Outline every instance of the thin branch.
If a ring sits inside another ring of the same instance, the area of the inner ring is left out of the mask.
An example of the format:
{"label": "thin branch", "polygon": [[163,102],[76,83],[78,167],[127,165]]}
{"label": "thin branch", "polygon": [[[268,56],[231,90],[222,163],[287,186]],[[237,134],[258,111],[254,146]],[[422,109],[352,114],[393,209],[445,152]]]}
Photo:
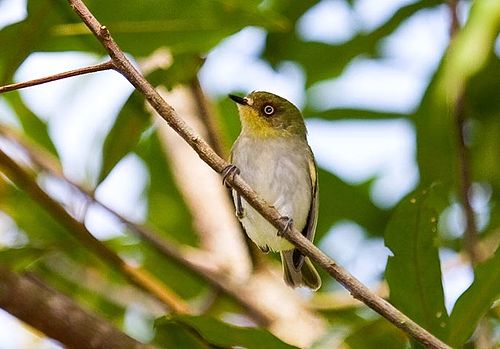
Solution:
{"label": "thin branch", "polygon": [[227,155],[226,148],[223,143],[220,136],[221,134],[220,130],[218,126],[217,121],[206,97],[199,82],[198,78],[195,78],[190,84],[190,88],[195,102],[197,107],[199,116],[206,129],[208,134],[207,136],[209,144],[211,145],[213,149],[219,156],[223,157]]}
{"label": "thin branch", "polygon": [[104,349],[112,348],[135,349],[155,349],[152,345],[143,344],[130,337],[117,329],[108,322],[84,309],[69,298],[50,288],[40,280],[31,275],[24,275],[15,273],[4,267],[0,267],[0,307],[19,319],[39,330],[52,338],[57,340],[69,348]]}
{"label": "thin branch", "polygon": [[[474,265],[478,262],[479,258],[477,247],[477,227],[475,214],[471,202],[472,188],[471,173],[469,157],[466,141],[466,137],[465,93],[463,87],[455,101],[454,114],[457,136],[457,159],[459,170],[459,184],[460,198],[463,207],[466,224],[464,234],[464,248],[469,256],[470,262]],[[460,23],[458,19],[458,4],[457,0],[450,0],[449,5],[451,21],[450,30],[451,39],[453,39],[460,29]]]}
{"label": "thin branch", "polygon": [[54,218],[60,222],[79,240],[92,252],[108,262],[118,270],[128,279],[137,286],[148,292],[175,313],[189,313],[189,306],[178,296],[172,291],[165,287],[153,276],[144,270],[132,266],[127,263],[113,251],[107,247],[100,241],[93,236],[82,223],[73,218],[60,204],[53,199],[39,186],[34,177],[20,166],[0,149],[0,167],[2,167],[4,174],[25,191],[36,201],[40,203]]}
{"label": "thin branch", "polygon": [[[286,231],[283,237],[292,243],[303,253],[316,262],[340,283],[349,290],[354,297],[362,301],[398,327],[420,342],[431,348],[449,349],[451,348],[425,330],[389,303],[373,293],[365,286],[315,246],[296,229],[285,229],[285,222],[278,211],[262,199],[256,193],[238,174],[233,177],[229,177],[227,182],[253,207],[274,226],[281,231]],[[81,0],[68,0],[71,6],[102,44],[116,64],[118,70],[146,99],[149,103],[168,124],[197,152],[201,159],[219,173],[230,164],[218,156],[203,139],[192,130],[182,119],[178,118],[172,107],[166,103],[150,83],[137,71],[112,38],[107,28],[98,22]]]}
{"label": "thin branch", "polygon": [[106,62],[86,67],[76,69],[40,78],[24,82],[0,86],[0,94],[11,91],[42,84],[71,77],[107,70],[114,69],[114,64],[112,60],[105,61]]}

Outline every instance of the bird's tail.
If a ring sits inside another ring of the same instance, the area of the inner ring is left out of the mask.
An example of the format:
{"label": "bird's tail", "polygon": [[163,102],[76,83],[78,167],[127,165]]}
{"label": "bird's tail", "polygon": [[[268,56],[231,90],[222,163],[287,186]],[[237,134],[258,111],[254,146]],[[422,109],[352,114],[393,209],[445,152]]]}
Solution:
{"label": "bird's tail", "polygon": [[[318,273],[315,269],[308,257],[303,257],[304,259],[303,263],[299,263],[297,269],[295,266],[293,255],[295,250],[290,250],[288,251],[283,251],[280,253],[282,261],[284,279],[287,285],[294,287],[305,286],[315,290],[319,289],[321,285],[321,280]],[[299,253],[297,251],[294,253]]]}

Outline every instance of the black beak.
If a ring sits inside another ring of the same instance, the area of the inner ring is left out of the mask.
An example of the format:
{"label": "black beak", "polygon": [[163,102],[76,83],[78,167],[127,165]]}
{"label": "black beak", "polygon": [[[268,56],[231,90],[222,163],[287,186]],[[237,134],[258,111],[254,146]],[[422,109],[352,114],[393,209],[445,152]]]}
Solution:
{"label": "black beak", "polygon": [[235,102],[242,105],[248,105],[247,100],[246,98],[241,97],[234,95],[228,94],[229,98],[233,100]]}

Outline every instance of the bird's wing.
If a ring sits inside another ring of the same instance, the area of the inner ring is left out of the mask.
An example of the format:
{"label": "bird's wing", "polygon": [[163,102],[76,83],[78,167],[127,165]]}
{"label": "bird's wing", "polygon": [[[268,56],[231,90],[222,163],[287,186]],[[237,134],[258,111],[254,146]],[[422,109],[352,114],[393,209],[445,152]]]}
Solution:
{"label": "bird's wing", "polygon": [[[311,186],[311,202],[307,219],[306,225],[301,232],[308,240],[313,241],[317,224],[318,214],[319,199],[318,192],[318,179],[317,170],[314,158],[312,152],[309,147],[307,159],[308,163],[308,168]],[[293,261],[293,265],[296,270],[300,270],[302,266],[304,261],[304,257],[299,250],[295,249],[294,248],[292,257]]]}
{"label": "bird's wing", "polygon": [[302,234],[311,241],[314,239],[318,216],[318,207],[319,203],[318,188],[318,178],[317,169],[314,158],[310,149],[309,148],[308,157],[308,168],[310,176],[312,193],[311,203],[306,225],[303,230]]}

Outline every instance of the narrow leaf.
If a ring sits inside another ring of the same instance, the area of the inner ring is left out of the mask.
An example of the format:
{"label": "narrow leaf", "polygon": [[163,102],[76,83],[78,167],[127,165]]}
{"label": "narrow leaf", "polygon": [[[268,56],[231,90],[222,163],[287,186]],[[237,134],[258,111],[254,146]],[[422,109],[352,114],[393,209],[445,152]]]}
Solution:
{"label": "narrow leaf", "polygon": [[118,115],[113,126],[105,139],[103,147],[102,164],[98,179],[98,183],[102,182],[121,159],[129,153],[139,141],[140,136],[149,124],[149,118],[144,109],[144,98],[135,90],[129,98]]}
{"label": "narrow leaf", "polygon": [[479,265],[475,269],[475,276],[474,281],[468,289],[460,296],[455,305],[450,316],[449,331],[449,344],[453,347],[461,347],[472,334],[480,319],[497,299],[500,295],[500,250],[497,249],[494,257]]}
{"label": "narrow leaf", "polygon": [[165,324],[176,323],[188,328],[192,329],[200,336],[210,343],[218,346],[227,347],[232,347],[236,346],[248,349],[259,349],[263,348],[270,349],[291,349],[295,347],[285,343],[270,333],[264,330],[256,328],[239,327],[228,324],[217,319],[206,316],[177,316],[166,319],[162,318],[156,323],[160,331]]}
{"label": "narrow leaf", "polygon": [[436,244],[438,208],[436,189],[431,188],[414,193],[403,199],[396,209],[388,225],[385,235],[385,244],[394,254],[389,258],[386,269],[386,276],[390,289],[390,299],[393,304],[415,321],[437,336],[443,338],[447,330],[448,316],[445,308],[438,251]]}

